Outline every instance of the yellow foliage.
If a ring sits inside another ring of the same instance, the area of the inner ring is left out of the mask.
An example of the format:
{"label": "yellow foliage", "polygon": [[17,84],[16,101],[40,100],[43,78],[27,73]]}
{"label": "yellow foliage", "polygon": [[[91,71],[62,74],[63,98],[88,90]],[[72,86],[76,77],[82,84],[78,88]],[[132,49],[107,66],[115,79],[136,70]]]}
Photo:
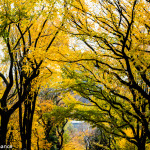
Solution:
{"label": "yellow foliage", "polygon": [[[132,147],[136,147],[134,146],[136,145],[132,144],[124,138],[121,138],[117,140],[117,145],[122,149],[126,149],[128,147],[130,150]],[[128,137],[133,137],[133,135],[132,130],[128,128],[129,129],[125,129],[124,131]]]}

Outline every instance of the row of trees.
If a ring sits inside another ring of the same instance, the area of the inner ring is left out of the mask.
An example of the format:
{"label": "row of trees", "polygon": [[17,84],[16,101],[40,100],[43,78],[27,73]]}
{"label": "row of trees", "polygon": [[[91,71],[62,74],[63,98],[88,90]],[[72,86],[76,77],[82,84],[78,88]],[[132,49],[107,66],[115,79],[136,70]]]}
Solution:
{"label": "row of trees", "polygon": [[[87,2],[81,0],[77,1],[66,1],[67,22],[64,30],[70,33],[81,46],[75,45],[74,48],[74,57],[73,55],[61,61],[68,62],[63,68],[65,80],[71,79],[70,84],[66,87],[90,101],[92,106],[87,106],[84,104],[77,103],[72,113],[80,120],[84,120],[104,130],[112,136],[123,138],[137,146],[139,150],[145,150],[146,143],[149,143],[150,137],[150,94],[149,90],[150,82],[149,70],[150,62],[149,48],[150,34],[149,18],[150,14],[149,10],[150,4],[144,0],[140,1],[135,0],[129,1],[110,0],[104,1],[95,1]],[[128,133],[129,129],[131,134]]]}
{"label": "row of trees", "polygon": [[[21,138],[22,148],[31,149],[31,141],[33,122],[37,99],[40,91],[48,86],[52,88],[59,88],[61,92],[66,94],[59,94],[63,100],[63,104],[57,108],[54,112],[50,113],[43,111],[37,111],[38,115],[45,126],[45,137],[48,142],[52,142],[52,136],[58,133],[60,140],[56,142],[57,148],[61,149],[63,144],[63,140],[64,127],[68,118],[73,118],[86,121],[97,127],[106,134],[112,135],[105,142],[99,143],[110,149],[116,149],[113,142],[118,137],[125,139],[129,142],[137,146],[138,150],[145,150],[146,146],[150,140],[150,94],[149,90],[150,82],[150,54],[149,56],[150,27],[149,23],[150,19],[149,2],[144,0],[139,1],[135,0],[128,1],[118,0],[93,0],[87,2],[83,0],[48,1],[23,1],[4,1],[0,2],[1,7],[0,10],[0,30],[2,50],[0,77],[1,84],[0,115],[0,145],[5,145],[10,143],[11,132],[7,135],[10,118],[18,111],[19,132]],[[79,95],[90,101],[89,105],[74,99],[75,95]],[[54,124],[51,120],[51,114],[60,122],[60,126]],[[53,127],[53,135],[50,135],[50,131]],[[43,119],[43,113],[46,118],[46,123]],[[76,44],[69,44],[71,40]],[[59,101],[54,104],[59,106]],[[131,131],[130,135],[127,131]]]}
{"label": "row of trees", "polygon": [[4,1],[6,0],[0,2],[0,19],[1,23],[0,27],[1,43],[2,47],[1,54],[2,54],[1,61],[1,69],[0,74],[1,88],[0,111],[0,145],[10,145],[10,139],[8,134],[7,136],[9,121],[11,116],[18,110],[19,128],[20,136],[21,138],[22,148],[31,149],[31,141],[33,118],[33,114],[34,116],[36,102],[40,87],[46,83],[45,80],[50,78],[55,67],[52,63],[48,62],[44,55],[46,55],[53,58],[58,49],[57,43],[61,44],[62,39],[56,38],[59,33],[61,38],[62,34],[58,32],[60,29],[55,27],[55,24],[62,27],[62,18],[59,13],[58,9],[56,6],[56,2],[50,1],[12,1]]}

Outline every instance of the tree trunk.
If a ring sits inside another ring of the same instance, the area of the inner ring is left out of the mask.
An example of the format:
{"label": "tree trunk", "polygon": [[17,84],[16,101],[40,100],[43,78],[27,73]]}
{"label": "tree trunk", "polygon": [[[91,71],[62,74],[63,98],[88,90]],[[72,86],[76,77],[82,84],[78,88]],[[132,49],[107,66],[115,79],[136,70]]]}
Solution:
{"label": "tree trunk", "polygon": [[140,144],[142,145],[138,145],[138,150],[145,150],[145,144]]}
{"label": "tree trunk", "polygon": [[[38,92],[35,92],[34,95],[31,95],[29,94],[26,99],[24,103],[24,113],[23,113],[22,112],[22,108],[19,109],[20,119],[21,138],[22,140],[21,139],[22,143],[22,149],[25,148],[28,150],[31,150],[31,141],[32,129],[33,117],[35,109],[36,100]],[[22,114],[23,114],[23,120],[22,119]]]}
{"label": "tree trunk", "polygon": [[0,134],[0,145],[6,145],[6,141],[7,129],[8,124],[9,120],[9,116],[7,112],[3,112],[1,115],[1,121]]}
{"label": "tree trunk", "polygon": [[27,150],[31,150],[31,137],[32,127],[31,123],[32,125],[31,121],[31,119],[28,123],[27,131],[28,130],[27,132],[26,130],[27,136]]}
{"label": "tree trunk", "polygon": [[140,141],[137,146],[138,148],[138,150],[145,150],[146,141],[146,137],[143,137]]}
{"label": "tree trunk", "polygon": [[[19,109],[19,119],[20,133],[21,137],[22,149],[26,149],[27,148],[26,145],[26,139],[25,126],[26,122],[25,124],[26,121],[27,123],[26,118],[24,114],[23,120],[22,117],[22,106],[20,106]],[[25,115],[26,114],[26,109],[25,107],[24,113]]]}

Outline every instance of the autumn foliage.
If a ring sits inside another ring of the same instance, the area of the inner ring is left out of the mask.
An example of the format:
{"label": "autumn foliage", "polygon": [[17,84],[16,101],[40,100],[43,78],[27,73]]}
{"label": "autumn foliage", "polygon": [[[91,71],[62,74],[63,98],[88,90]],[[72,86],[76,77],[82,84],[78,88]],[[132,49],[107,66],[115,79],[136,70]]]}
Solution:
{"label": "autumn foliage", "polygon": [[[71,150],[75,149],[80,150],[104,149],[125,150],[133,149],[144,150],[150,148],[150,45],[150,5],[149,1],[143,0],[66,0],[41,0],[0,0],[0,60],[1,64],[0,69],[0,145],[13,145],[13,148],[20,149],[32,149]],[[73,120],[84,121],[91,125],[89,130],[80,132],[67,124]]]}

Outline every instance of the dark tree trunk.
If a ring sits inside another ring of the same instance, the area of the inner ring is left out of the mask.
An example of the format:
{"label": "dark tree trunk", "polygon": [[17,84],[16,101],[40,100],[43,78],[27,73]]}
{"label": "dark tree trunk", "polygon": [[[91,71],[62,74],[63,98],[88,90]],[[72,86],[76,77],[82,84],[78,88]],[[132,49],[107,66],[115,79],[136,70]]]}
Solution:
{"label": "dark tree trunk", "polygon": [[[19,108],[19,119],[20,133],[21,137],[22,149],[26,149],[27,148],[26,145],[26,136],[25,129],[25,125],[27,121],[26,116],[25,118],[24,116],[22,120],[22,107],[21,105]],[[27,111],[25,107],[24,114],[26,114],[26,110]]]}
{"label": "dark tree trunk", "polygon": [[40,150],[39,145],[39,136],[37,139],[37,150]]}
{"label": "dark tree trunk", "polygon": [[9,120],[9,116],[7,112],[3,112],[1,115],[1,121],[0,134],[0,145],[6,145],[6,143],[7,129]]}
{"label": "dark tree trunk", "polygon": [[64,128],[68,121],[67,119],[66,119],[60,128],[61,128],[59,132],[59,126],[56,127],[57,131],[59,135],[60,141],[59,141],[57,146],[58,150],[61,150],[63,148],[64,138],[63,139],[64,132]]}
{"label": "dark tree trunk", "polygon": [[143,143],[139,145],[138,146],[138,150],[145,150],[145,144]]}
{"label": "dark tree trunk", "polygon": [[[32,128],[33,118],[35,107],[37,95],[37,92],[34,92],[34,95],[28,95],[25,102],[24,103],[24,113],[23,113],[22,112],[22,107],[20,107],[19,111],[20,129],[22,145],[22,149],[25,148],[28,150],[31,150],[31,142]],[[23,114],[23,118],[22,120],[22,114]]]}
{"label": "dark tree trunk", "polygon": [[138,148],[138,150],[145,150],[146,140],[146,136],[144,135],[139,141],[137,146]]}
{"label": "dark tree trunk", "polygon": [[35,109],[36,100],[37,96],[37,94],[35,91],[33,99],[32,96],[28,98],[33,101],[31,102],[29,102],[28,109],[28,119],[29,123],[27,125],[28,134],[27,135],[27,149],[30,150],[31,148],[31,141],[32,129],[33,117]]}

